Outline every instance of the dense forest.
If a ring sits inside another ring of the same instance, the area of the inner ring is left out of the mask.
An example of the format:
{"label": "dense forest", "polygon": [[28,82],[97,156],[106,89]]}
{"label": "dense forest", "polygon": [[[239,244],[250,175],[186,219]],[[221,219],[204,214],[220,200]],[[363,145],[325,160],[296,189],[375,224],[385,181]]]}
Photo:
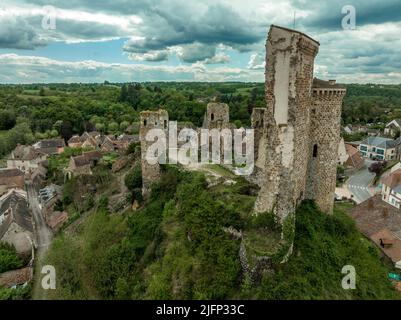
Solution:
{"label": "dense forest", "polygon": [[[138,121],[139,111],[162,107],[167,109],[171,119],[191,123],[197,126],[201,126],[207,103],[213,100],[228,103],[230,107],[230,119],[238,126],[250,126],[250,115],[254,107],[264,107],[264,85],[260,83],[150,83],[115,84],[106,82],[102,84],[60,84],[38,85],[0,85],[0,156],[4,156],[19,143],[30,143],[38,139],[61,135],[65,140],[77,133],[95,130],[107,133],[115,133],[124,131],[133,123]],[[373,123],[380,127],[389,120],[401,117],[401,85],[354,85],[347,85],[347,95],[344,101],[343,112],[343,124],[356,123]]]}

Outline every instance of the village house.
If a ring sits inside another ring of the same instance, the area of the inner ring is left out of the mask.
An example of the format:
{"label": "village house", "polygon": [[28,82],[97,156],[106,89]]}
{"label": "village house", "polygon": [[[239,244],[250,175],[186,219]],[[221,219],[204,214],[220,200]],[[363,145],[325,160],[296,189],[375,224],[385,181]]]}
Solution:
{"label": "village house", "polygon": [[70,158],[69,166],[65,170],[65,176],[69,179],[74,176],[83,175],[92,175],[92,167],[96,165],[98,161],[102,158],[102,153],[98,151],[89,151],[91,152],[86,152],[81,155]]}
{"label": "village house", "polygon": [[0,196],[7,192],[11,189],[24,189],[25,181],[24,177],[24,173],[21,170],[17,169],[0,169]]}
{"label": "village house", "polygon": [[0,241],[8,243],[12,245],[16,248],[17,253],[26,256],[31,256],[34,234],[32,216],[28,206],[27,197],[27,193],[21,190],[15,189],[11,190],[0,198]]}
{"label": "village house", "polygon": [[344,127],[343,126],[343,131],[348,134],[363,133],[367,133],[368,129],[367,126],[363,125],[351,124],[349,124]]}
{"label": "village house", "polygon": [[68,146],[71,148],[78,148],[82,147],[82,143],[81,138],[79,135],[73,135],[67,142]]}
{"label": "village house", "polygon": [[375,160],[395,160],[397,155],[396,151],[396,147],[400,144],[399,140],[393,140],[388,138],[380,137],[374,137],[372,136],[362,141],[359,146],[359,151],[363,157],[368,158]]}
{"label": "village house", "polygon": [[400,209],[401,197],[401,169],[399,169],[392,172],[386,177],[382,180],[382,200],[397,208],[398,209]]}
{"label": "village house", "polygon": [[391,260],[395,267],[401,269],[401,245],[400,232],[394,232],[386,228],[385,228],[371,236],[371,240],[376,244],[387,257]]}
{"label": "village house", "polygon": [[63,139],[45,139],[47,140],[42,140],[33,145],[34,148],[45,154],[50,155],[54,155],[64,153],[65,143]]}
{"label": "village house", "polygon": [[394,119],[386,125],[384,130],[384,134],[389,136],[393,136],[397,133],[396,132],[401,130],[401,119]]}
{"label": "village house", "polygon": [[4,273],[0,274],[0,287],[11,288],[15,289],[19,286],[23,286],[30,282],[32,280],[33,274],[33,268],[30,266],[16,270],[9,271]]}
{"label": "village house", "polygon": [[100,139],[101,135],[99,132],[95,131],[91,132],[84,132],[81,136],[75,135],[69,139],[67,143],[69,147],[74,148],[97,148],[99,147],[101,143]]}
{"label": "village house", "polygon": [[364,160],[358,150],[358,149],[353,146],[352,145],[347,143],[345,146],[348,157],[346,163],[345,161],[345,165],[348,167],[351,167],[357,170],[361,169],[364,165]]}
{"label": "village house", "polygon": [[11,169],[16,168],[20,170],[25,173],[25,175],[29,176],[37,169],[41,162],[45,161],[47,159],[48,155],[38,150],[31,146],[18,145],[11,153],[10,159],[7,159],[7,168]]}
{"label": "village house", "polygon": [[376,195],[350,210],[348,214],[355,220],[357,228],[369,239],[378,246],[385,256],[386,256],[393,262],[395,267],[401,268],[401,216],[399,211],[395,206],[391,205],[386,201],[383,201],[381,195]]}
{"label": "village house", "polygon": [[139,135],[135,135],[123,134],[119,136],[113,135],[103,135],[96,131],[94,132],[85,132],[80,136],[77,135],[72,137],[68,142],[69,147],[76,148],[86,148],[100,150],[106,152],[123,152],[128,149],[129,145],[134,142],[139,142]]}

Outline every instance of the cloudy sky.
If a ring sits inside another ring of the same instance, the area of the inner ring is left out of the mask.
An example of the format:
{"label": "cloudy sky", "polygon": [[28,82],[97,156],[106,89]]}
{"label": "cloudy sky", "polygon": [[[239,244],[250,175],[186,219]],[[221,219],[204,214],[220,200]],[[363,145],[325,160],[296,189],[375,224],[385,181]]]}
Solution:
{"label": "cloudy sky", "polygon": [[[322,43],[316,63],[316,75],[324,79],[334,78],[341,82],[401,83],[401,0],[395,0],[231,0],[22,0],[0,0],[0,83],[74,82],[181,81],[264,81],[264,46],[268,28],[272,24],[293,28],[295,15],[295,25],[297,29],[310,35]],[[352,4],[356,13],[356,28],[346,31],[342,26],[342,21],[346,13],[342,13],[342,7]]]}

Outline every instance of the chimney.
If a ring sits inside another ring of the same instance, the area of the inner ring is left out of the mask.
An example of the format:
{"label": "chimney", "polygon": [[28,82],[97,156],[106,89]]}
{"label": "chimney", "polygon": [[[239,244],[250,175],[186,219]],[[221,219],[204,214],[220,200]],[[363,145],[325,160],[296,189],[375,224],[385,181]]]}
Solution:
{"label": "chimney", "polygon": [[336,84],[336,80],[329,80],[329,84],[331,85],[335,85]]}

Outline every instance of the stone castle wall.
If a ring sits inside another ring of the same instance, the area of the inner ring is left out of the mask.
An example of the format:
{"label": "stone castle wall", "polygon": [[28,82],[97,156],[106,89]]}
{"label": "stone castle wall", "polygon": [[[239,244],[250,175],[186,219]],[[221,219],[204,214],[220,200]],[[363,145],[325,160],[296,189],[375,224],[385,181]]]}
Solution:
{"label": "stone castle wall", "polygon": [[313,89],[313,102],[311,112],[310,141],[308,179],[306,194],[306,199],[314,199],[321,210],[330,213],[333,209],[334,194],[336,183],[338,146],[339,144],[338,139],[340,136],[341,125],[340,121],[341,117],[341,113],[342,101],[345,94],[345,90],[331,89]]}
{"label": "stone castle wall", "polygon": [[141,164],[142,172],[143,188],[142,192],[145,198],[149,195],[150,191],[151,184],[158,180],[160,177],[160,167],[159,163],[151,164],[147,161],[146,156],[147,151],[149,147],[153,142],[148,142],[145,138],[147,133],[152,129],[160,129],[164,131],[167,138],[168,132],[168,127],[169,119],[168,112],[161,109],[157,111],[144,111],[140,113],[140,130],[139,137],[141,145]]}
{"label": "stone castle wall", "polygon": [[[341,107],[345,89],[335,84],[335,81],[324,81],[313,78],[314,61],[319,49],[319,43],[306,35],[294,30],[272,26],[266,44],[266,108],[254,108],[251,119],[255,140],[255,173],[253,177],[261,188],[255,203],[255,213],[274,212],[278,221],[283,227],[282,235],[283,239],[289,234],[293,235],[295,224],[294,214],[298,204],[305,199],[314,199],[321,210],[330,214],[333,207],[336,178],[337,159],[340,134]],[[140,141],[141,140],[143,185],[144,194],[149,192],[151,184],[160,177],[160,164],[151,165],[145,160],[146,150],[152,142],[146,142],[144,138],[150,129],[157,128],[168,131],[168,114],[165,110],[141,112]],[[227,104],[209,103],[207,109],[202,128],[211,129],[220,129],[231,128],[229,121],[229,108]],[[292,247],[291,239],[289,239],[287,257]]]}
{"label": "stone castle wall", "polygon": [[[301,33],[273,26],[270,31],[266,46],[266,100],[267,108],[264,119],[264,130],[259,143],[257,166],[262,168],[265,172],[265,181],[261,183],[261,190],[255,205],[255,212],[275,211],[279,221],[283,222],[289,213],[294,211],[296,204],[303,199],[305,193],[308,161],[308,157],[305,157],[305,150],[308,150],[310,117],[309,112],[311,101],[311,93],[313,74],[314,58],[318,51],[319,44]],[[264,146],[263,152],[259,146]]]}

